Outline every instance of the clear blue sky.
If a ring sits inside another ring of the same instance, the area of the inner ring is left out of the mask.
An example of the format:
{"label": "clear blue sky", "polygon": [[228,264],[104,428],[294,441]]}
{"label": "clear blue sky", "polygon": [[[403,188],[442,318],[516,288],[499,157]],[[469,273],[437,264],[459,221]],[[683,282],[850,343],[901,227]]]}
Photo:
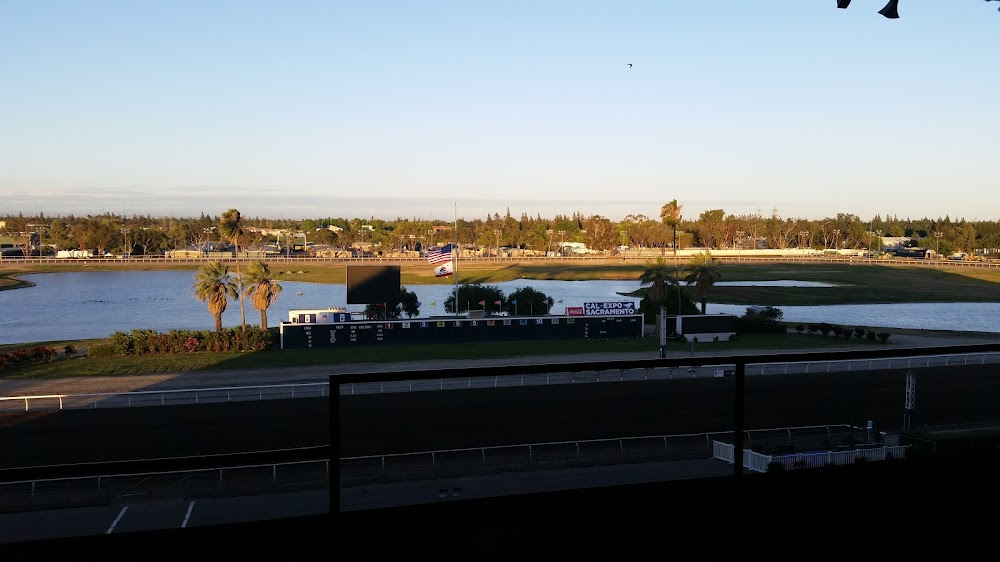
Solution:
{"label": "clear blue sky", "polygon": [[482,217],[488,213],[599,214],[617,221],[630,212],[657,216],[660,205],[676,197],[689,219],[709,209],[813,219],[844,213],[991,220],[1000,219],[1000,15],[996,4],[977,0],[902,0],[898,21],[878,16],[883,0],[855,0],[848,10],[837,9],[835,0],[502,1],[0,0],[0,213],[112,213],[189,216],[238,208],[244,215],[274,218],[351,217],[452,219]]}

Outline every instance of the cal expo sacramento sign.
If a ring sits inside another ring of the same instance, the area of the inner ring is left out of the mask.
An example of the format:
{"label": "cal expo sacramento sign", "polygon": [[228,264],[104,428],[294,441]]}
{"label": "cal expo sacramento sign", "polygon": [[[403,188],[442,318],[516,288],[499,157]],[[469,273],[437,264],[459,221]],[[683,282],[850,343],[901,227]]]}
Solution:
{"label": "cal expo sacramento sign", "polygon": [[619,302],[596,302],[584,303],[584,316],[611,316],[636,315],[635,303],[631,301],[621,301]]}

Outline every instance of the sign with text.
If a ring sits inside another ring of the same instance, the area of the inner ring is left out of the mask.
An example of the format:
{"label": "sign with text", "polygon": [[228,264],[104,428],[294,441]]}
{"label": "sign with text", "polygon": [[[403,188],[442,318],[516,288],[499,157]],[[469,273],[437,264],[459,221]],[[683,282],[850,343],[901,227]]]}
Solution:
{"label": "sign with text", "polygon": [[635,303],[631,301],[620,301],[618,302],[598,302],[584,303],[584,311],[586,316],[607,316],[636,315]]}
{"label": "sign with text", "polygon": [[568,316],[584,316],[584,311],[583,307],[565,307],[565,314]]}

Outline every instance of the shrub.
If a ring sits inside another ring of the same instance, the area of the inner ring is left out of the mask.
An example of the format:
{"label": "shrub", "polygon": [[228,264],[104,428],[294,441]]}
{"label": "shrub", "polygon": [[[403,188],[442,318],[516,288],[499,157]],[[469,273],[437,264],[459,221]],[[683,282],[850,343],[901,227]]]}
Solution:
{"label": "shrub", "polygon": [[865,334],[865,329],[860,327],[858,327],[854,329],[854,334],[856,338],[861,339]]}
{"label": "shrub", "polygon": [[77,348],[72,344],[67,344],[64,348],[64,354],[67,356],[71,356],[76,354],[77,352]]}
{"label": "shrub", "polygon": [[835,336],[841,336],[844,330],[841,326],[837,325],[834,325],[836,326],[832,326],[830,330]]}
{"label": "shrub", "polygon": [[803,332],[805,328],[804,327],[802,324],[797,324],[795,327],[796,332],[801,333]]}
{"label": "shrub", "polygon": [[877,335],[875,331],[871,330],[867,330],[866,333],[866,337],[869,341],[873,341],[876,339]]}
{"label": "shrub", "polygon": [[806,467],[806,461],[803,459],[798,459],[794,461],[793,460],[792,466],[793,464],[793,468],[801,469]]}
{"label": "shrub", "polygon": [[818,328],[817,324],[812,323],[808,324],[807,329],[810,333],[815,333],[817,332],[819,328]]}
{"label": "shrub", "polygon": [[785,468],[782,462],[776,461],[771,461],[767,466],[767,472],[783,472]]}
{"label": "shrub", "polygon": [[833,327],[833,326],[825,322],[819,324],[818,328],[821,333],[825,336],[827,336],[831,331]]}
{"label": "shrub", "polygon": [[842,334],[846,339],[850,339],[852,335],[853,331],[849,329],[844,329],[843,334]]}
{"label": "shrub", "polygon": [[110,357],[118,354],[116,347],[112,344],[96,344],[88,347],[87,353],[89,357]]}
{"label": "shrub", "polygon": [[885,343],[887,339],[888,339],[890,335],[888,332],[883,331],[877,333],[877,337],[879,338],[882,343]]}

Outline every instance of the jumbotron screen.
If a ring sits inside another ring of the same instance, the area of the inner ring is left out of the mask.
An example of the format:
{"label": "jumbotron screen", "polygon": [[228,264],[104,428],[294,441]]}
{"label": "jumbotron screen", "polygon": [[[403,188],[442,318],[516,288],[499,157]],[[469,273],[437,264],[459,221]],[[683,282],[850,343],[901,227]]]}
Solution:
{"label": "jumbotron screen", "polygon": [[352,266],[347,266],[347,304],[375,304],[387,302],[394,298],[398,299],[400,291],[401,281],[400,266],[396,265],[368,266]]}

